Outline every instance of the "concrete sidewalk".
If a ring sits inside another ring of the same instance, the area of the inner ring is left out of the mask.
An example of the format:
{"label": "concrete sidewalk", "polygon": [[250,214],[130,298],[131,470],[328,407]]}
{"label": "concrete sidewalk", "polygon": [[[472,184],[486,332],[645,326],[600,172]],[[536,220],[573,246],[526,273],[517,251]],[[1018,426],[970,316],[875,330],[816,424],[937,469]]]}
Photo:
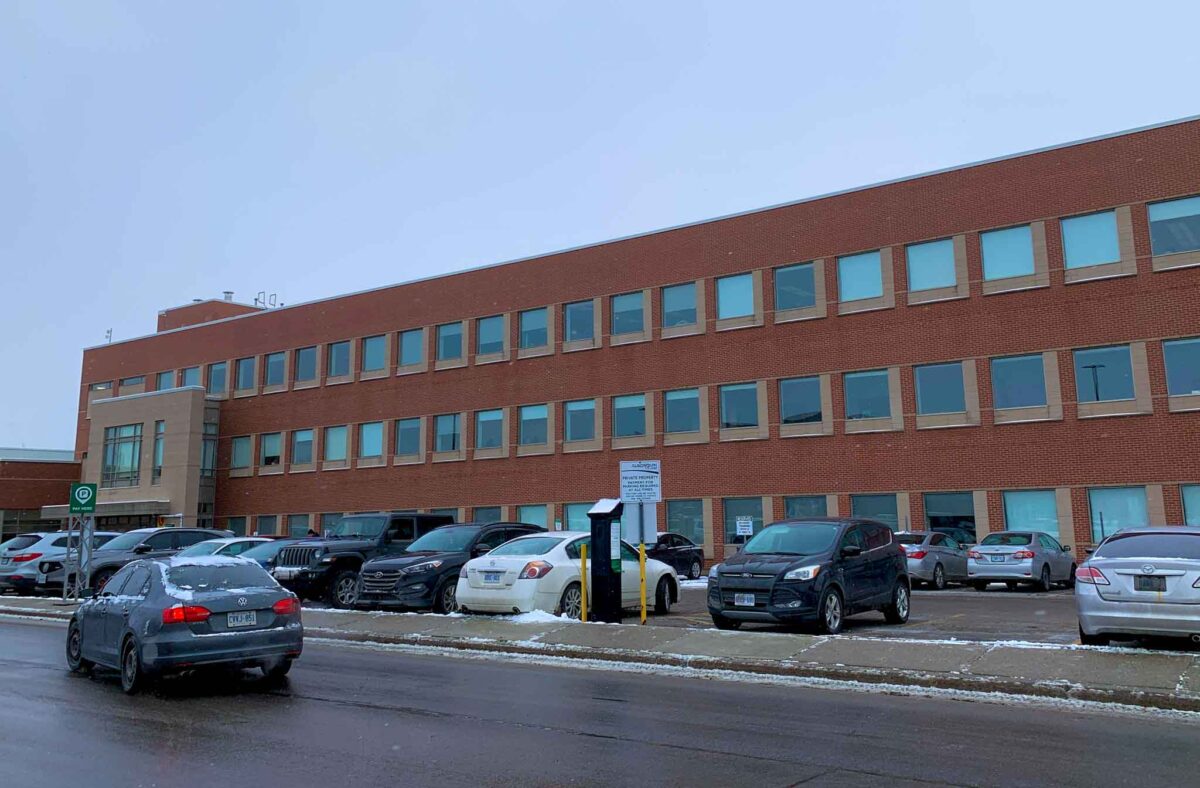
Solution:
{"label": "concrete sidewalk", "polygon": [[[539,616],[507,617],[304,610],[306,633],[311,637],[637,663],[766,674],[1118,703],[1149,707],[1200,711],[1200,657],[1185,653],[1009,642],[927,641],[847,636],[827,637],[793,634],[591,624]],[[0,614],[69,618],[72,610],[47,599],[0,597]]]}

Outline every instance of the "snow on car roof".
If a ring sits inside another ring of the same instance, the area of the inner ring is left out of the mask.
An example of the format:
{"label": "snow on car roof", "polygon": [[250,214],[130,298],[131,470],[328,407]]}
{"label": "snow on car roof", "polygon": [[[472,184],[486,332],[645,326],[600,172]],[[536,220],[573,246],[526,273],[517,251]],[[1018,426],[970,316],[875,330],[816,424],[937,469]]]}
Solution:
{"label": "snow on car roof", "polygon": [[218,567],[225,566],[260,566],[256,561],[239,557],[205,555],[207,556],[175,556],[161,560],[163,564],[171,568],[190,566]]}

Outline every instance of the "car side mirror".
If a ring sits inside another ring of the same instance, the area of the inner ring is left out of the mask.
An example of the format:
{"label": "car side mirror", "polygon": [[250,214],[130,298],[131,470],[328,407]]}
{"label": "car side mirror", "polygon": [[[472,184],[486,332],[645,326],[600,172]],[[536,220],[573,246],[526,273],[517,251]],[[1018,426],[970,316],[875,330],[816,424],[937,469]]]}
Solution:
{"label": "car side mirror", "polygon": [[472,557],[479,557],[485,555],[490,552],[492,548],[486,545],[476,545],[471,551]]}
{"label": "car side mirror", "polygon": [[1068,545],[1063,545],[1062,548],[1062,552],[1067,553],[1071,552],[1071,547]]}
{"label": "car side mirror", "polygon": [[135,546],[132,551],[136,554],[145,554],[151,552],[151,546],[145,543],[142,543]]}
{"label": "car side mirror", "polygon": [[863,551],[861,547],[856,545],[847,545],[841,548],[841,555],[844,557],[855,557],[861,555]]}
{"label": "car side mirror", "polygon": [[1085,554],[1087,555],[1091,555],[1095,552],[1095,548],[1086,548],[1085,550]]}

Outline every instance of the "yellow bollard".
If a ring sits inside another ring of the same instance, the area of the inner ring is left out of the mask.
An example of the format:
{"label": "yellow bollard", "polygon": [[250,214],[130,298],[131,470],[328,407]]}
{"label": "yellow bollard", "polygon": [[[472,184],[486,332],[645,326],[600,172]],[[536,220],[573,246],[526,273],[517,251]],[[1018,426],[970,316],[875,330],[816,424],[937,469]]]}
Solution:
{"label": "yellow bollard", "polygon": [[587,572],[587,552],[588,546],[585,542],[581,547],[581,620],[586,623],[588,616]]}
{"label": "yellow bollard", "polygon": [[645,546],[644,542],[639,542],[639,549],[640,585],[641,611],[641,624],[645,626],[647,619],[646,575],[646,561]]}

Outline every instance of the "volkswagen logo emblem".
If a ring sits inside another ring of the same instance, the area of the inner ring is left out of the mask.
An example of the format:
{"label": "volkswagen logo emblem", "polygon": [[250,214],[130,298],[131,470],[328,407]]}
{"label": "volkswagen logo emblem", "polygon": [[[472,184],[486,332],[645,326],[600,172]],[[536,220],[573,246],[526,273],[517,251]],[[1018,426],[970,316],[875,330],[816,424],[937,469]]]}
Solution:
{"label": "volkswagen logo emblem", "polygon": [[379,571],[378,571],[374,573],[374,577],[377,578],[382,578],[383,576],[383,572]]}
{"label": "volkswagen logo emblem", "polygon": [[1146,564],[1141,568],[1143,573],[1148,575],[1153,573],[1156,571],[1156,567],[1150,564]]}
{"label": "volkswagen logo emblem", "polygon": [[244,607],[249,603],[246,597],[243,596],[238,598],[237,602],[239,606]]}
{"label": "volkswagen logo emblem", "polygon": [[493,568],[496,564],[494,559],[489,561],[489,566],[493,566]]}

